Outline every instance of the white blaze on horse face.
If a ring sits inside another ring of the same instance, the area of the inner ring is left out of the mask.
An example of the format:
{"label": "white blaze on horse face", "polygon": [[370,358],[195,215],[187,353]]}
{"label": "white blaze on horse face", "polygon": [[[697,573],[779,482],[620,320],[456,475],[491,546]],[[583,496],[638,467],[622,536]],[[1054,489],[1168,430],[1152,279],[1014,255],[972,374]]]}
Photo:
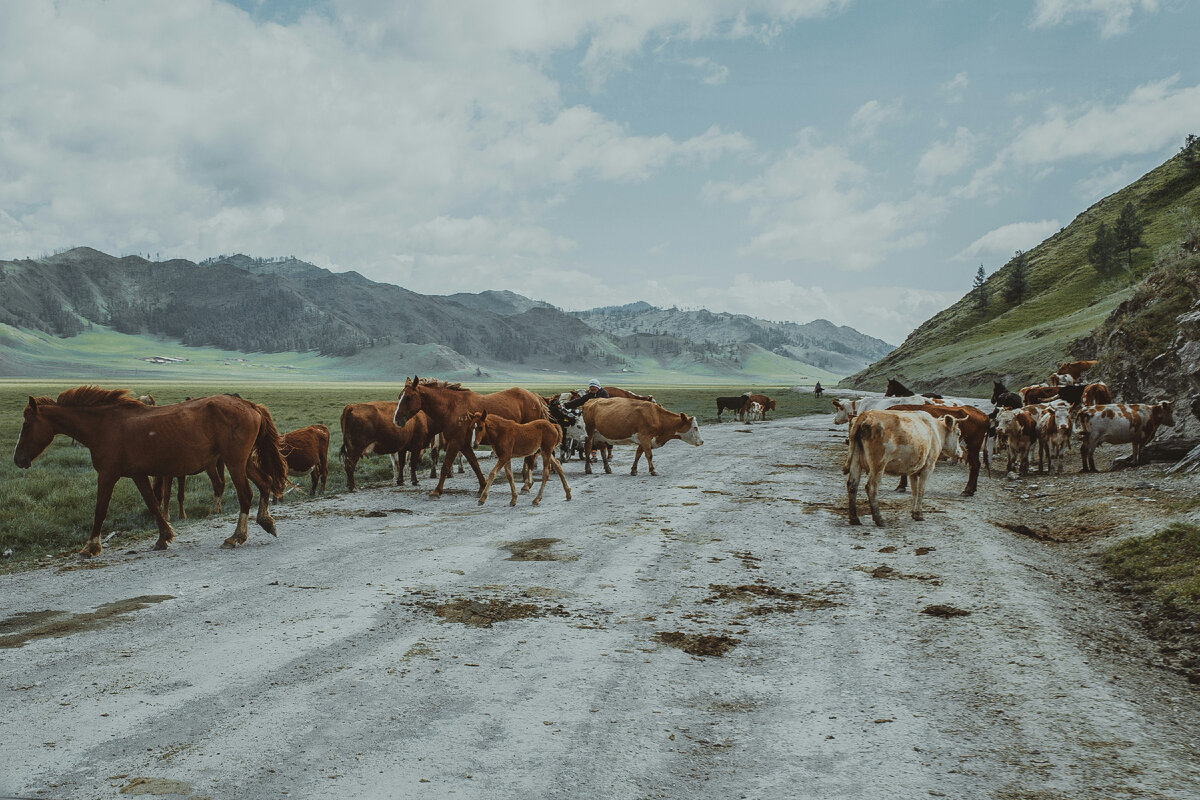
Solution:
{"label": "white blaze on horse face", "polygon": [[394,424],[400,425],[399,421],[400,409],[404,399],[405,393],[406,392],[402,391],[399,397],[396,409],[393,416],[393,420]]}

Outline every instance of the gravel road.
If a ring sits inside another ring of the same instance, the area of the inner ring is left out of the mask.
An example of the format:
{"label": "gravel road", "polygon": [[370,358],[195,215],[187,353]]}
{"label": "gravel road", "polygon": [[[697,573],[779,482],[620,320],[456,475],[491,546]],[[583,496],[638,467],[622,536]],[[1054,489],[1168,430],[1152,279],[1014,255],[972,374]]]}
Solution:
{"label": "gravel road", "polygon": [[442,501],[427,501],[423,488],[378,488],[282,506],[277,540],[253,526],[247,546],[220,551],[235,516],[186,524],[165,554],[114,539],[93,562],[70,559],[0,579],[0,796],[109,799],[121,792],[191,797],[420,798],[1001,798],[1200,797],[1197,694],[1181,676],[1155,665],[1156,652],[1074,549],[1015,535],[989,521],[1012,497],[1001,479],[982,479],[978,497],[960,498],[966,467],[942,464],[930,482],[925,523],[907,518],[908,497],[888,493],[885,529],[848,527],[842,471],[845,432],[824,417],[708,426],[700,449],[675,442],[657,452],[658,477],[628,475],[632,449],[619,447],[615,474],[584,476],[579,462],[567,462],[574,500],[567,503],[553,481],[538,509],[524,495],[514,510],[498,485],[485,508],[476,506],[471,476],[454,476]]}

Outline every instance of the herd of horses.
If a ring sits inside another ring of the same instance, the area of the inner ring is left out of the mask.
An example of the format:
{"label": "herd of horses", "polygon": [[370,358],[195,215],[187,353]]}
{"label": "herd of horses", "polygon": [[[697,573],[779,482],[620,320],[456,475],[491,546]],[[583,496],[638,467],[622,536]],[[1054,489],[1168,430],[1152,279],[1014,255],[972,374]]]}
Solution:
{"label": "herd of horses", "polygon": [[[180,517],[183,509],[183,482],[186,476],[207,473],[214,487],[214,511],[219,511],[226,469],[237,496],[239,513],[234,533],[221,544],[229,549],[246,542],[254,487],[259,493],[256,524],[275,536],[268,498],[279,498],[291,485],[290,476],[312,475],[312,494],[325,487],[330,432],[325,425],[313,425],[280,435],[268,408],[230,393],[159,406],[149,396],[135,397],[128,390],[81,386],[52,397],[29,397],[14,456],[15,465],[26,470],[59,433],[88,448],[98,481],[92,528],[80,555],[92,557],[101,553],[101,530],[116,482],[124,476],[135,483],[159,530],[154,549],[166,549],[175,536],[168,516],[171,481],[178,478]],[[439,480],[429,497],[440,498],[455,461],[464,457],[479,481],[479,504],[483,504],[500,469],[505,469],[515,506],[518,496],[509,462],[513,457],[524,460],[522,493],[531,490],[536,459],[542,459],[542,485],[532,504],[540,503],[551,472],[560,477],[567,501],[572,494],[556,452],[564,437],[562,396],[543,397],[519,387],[482,395],[454,383],[415,376],[407,380],[398,400],[347,405],[342,414],[343,444],[339,454],[346,468],[349,490],[354,491],[354,465],[363,455],[392,453],[398,465],[397,482],[402,481],[404,456],[410,455],[413,485],[420,456],[428,449],[435,467],[440,451],[445,451]],[[655,474],[650,451],[673,438],[700,445],[694,418],[665,410],[652,399],[608,386],[610,399],[589,400],[587,407],[605,406],[607,413],[586,415],[587,454],[599,449],[607,472],[611,472],[603,443],[637,443],[632,473],[636,474],[638,461],[644,453],[651,473]],[[485,479],[474,450],[479,445],[490,445],[498,461]]]}

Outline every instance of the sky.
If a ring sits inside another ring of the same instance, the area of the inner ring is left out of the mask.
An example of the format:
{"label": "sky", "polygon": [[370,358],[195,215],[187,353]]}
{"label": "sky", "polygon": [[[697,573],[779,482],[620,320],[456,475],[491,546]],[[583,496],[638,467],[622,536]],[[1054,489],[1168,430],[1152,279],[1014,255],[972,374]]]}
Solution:
{"label": "sky", "polygon": [[822,317],[898,344],[916,326],[966,293],[979,265],[989,273],[1059,229],[1090,205],[1157,166],[1200,129],[1200,60],[1194,54],[1200,4],[1189,0],[678,0],[393,2],[389,0],[133,0],[33,2],[0,0],[0,258],[37,257],[82,244],[110,253],[196,260],[223,254],[290,256],[430,294],[504,288],[572,310],[637,301],[803,322]]}

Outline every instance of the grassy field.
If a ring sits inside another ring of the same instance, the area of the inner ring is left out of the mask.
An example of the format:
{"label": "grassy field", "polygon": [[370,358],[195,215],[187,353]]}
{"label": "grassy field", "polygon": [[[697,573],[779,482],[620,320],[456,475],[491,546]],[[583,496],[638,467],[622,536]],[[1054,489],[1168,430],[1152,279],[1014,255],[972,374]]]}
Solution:
{"label": "grassy field", "polygon": [[[12,550],[12,555],[0,561],[2,571],[44,555],[68,553],[81,548],[90,529],[95,499],[95,476],[88,451],[60,435],[27,471],[18,469],[10,457],[0,463],[0,552]],[[335,455],[342,442],[339,427],[340,412],[347,403],[396,399],[402,384],[374,383],[283,384],[255,383],[221,385],[167,382],[138,384],[136,391],[153,394],[159,404],[170,404],[191,397],[234,391],[269,408],[281,433],[318,422],[331,429],[330,466],[327,494],[345,491],[345,471]],[[829,411],[828,402],[781,387],[679,386],[653,387],[628,385],[631,390],[651,393],[667,408],[698,416],[701,426],[715,423],[715,396],[733,395],[750,388],[776,398],[779,406],[771,416],[783,417]],[[146,538],[154,532],[154,525],[132,481],[122,479],[116,486],[103,532],[121,531],[112,546],[124,546],[135,538]],[[22,422],[22,410],[30,396],[54,395],[80,383],[0,382],[0,439],[9,454],[14,450]],[[391,484],[391,464],[387,457],[369,457],[359,462],[355,476],[360,487]],[[190,520],[207,517],[212,493],[204,475],[189,479],[186,510]],[[225,510],[232,526],[237,497],[230,485],[225,494]],[[547,395],[577,384],[526,385],[532,390]],[[507,388],[509,384],[467,384],[473,389],[484,392]],[[303,492],[291,492],[281,502],[291,504],[305,501]],[[126,385],[105,383],[106,389]],[[299,482],[307,488],[308,478]]]}
{"label": "grassy field", "polygon": [[1195,617],[1200,614],[1200,525],[1176,523],[1151,536],[1127,540],[1107,550],[1104,559],[1105,571],[1136,594],[1147,596],[1160,606],[1164,615],[1186,614]]}

